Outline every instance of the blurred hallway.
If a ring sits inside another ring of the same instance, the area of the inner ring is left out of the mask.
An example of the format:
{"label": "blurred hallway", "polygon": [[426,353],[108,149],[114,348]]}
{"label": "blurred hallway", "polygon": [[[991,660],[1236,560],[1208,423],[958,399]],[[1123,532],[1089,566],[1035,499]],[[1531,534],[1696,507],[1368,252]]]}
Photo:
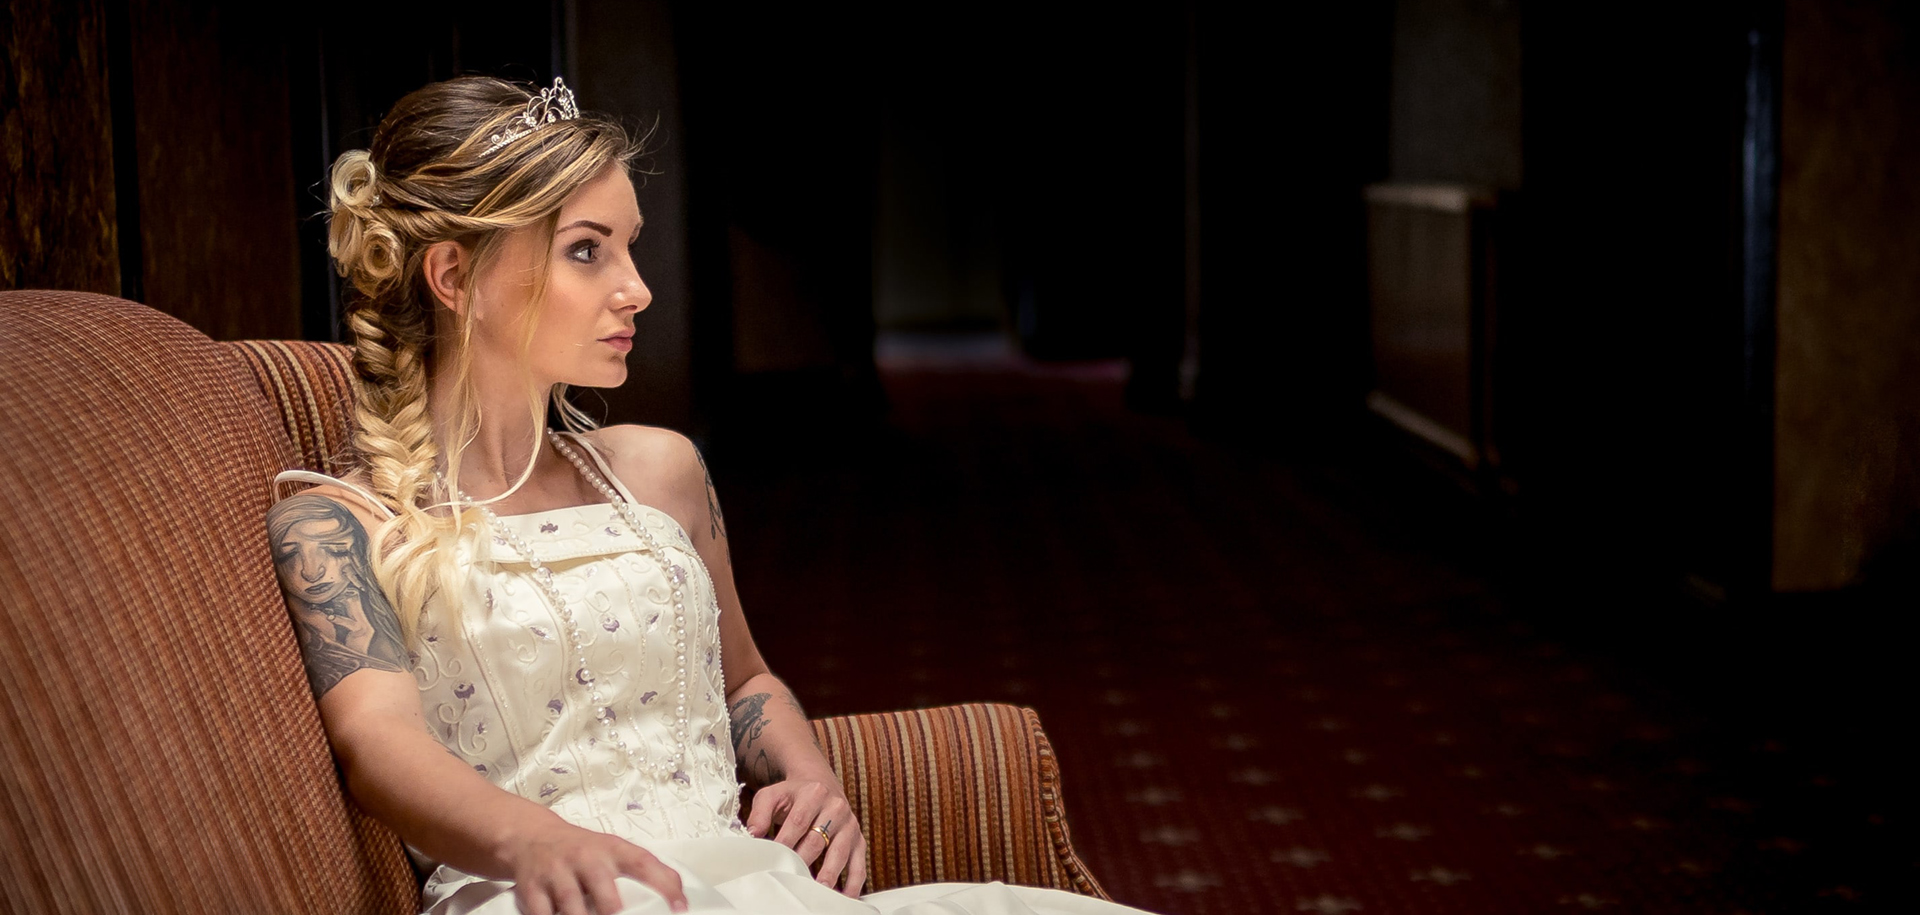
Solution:
{"label": "blurred hallway", "polygon": [[764,653],[817,716],[988,699],[1034,706],[1057,744],[1074,842],[1116,899],[1166,913],[1333,912],[1772,912],[1893,910],[1907,889],[1912,836],[1893,799],[1869,793],[1848,757],[1729,715],[1704,693],[1555,623],[1573,603],[1512,596],[1479,547],[1485,533],[1429,519],[1465,517],[1454,497],[1358,436],[1343,452],[1282,461],[1193,439],[1179,421],[1124,409],[1122,362],[1032,364],[989,339],[883,335],[878,358],[892,408],[885,422],[863,430],[807,424],[710,454],[730,524],[741,593]]}

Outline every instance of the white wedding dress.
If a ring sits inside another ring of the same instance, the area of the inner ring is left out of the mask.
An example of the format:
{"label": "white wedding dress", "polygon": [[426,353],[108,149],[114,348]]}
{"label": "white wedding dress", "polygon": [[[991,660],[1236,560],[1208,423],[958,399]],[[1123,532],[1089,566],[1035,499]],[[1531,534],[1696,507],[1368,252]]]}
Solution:
{"label": "white wedding dress", "polygon": [[[447,748],[501,788],[542,804],[573,824],[623,837],[643,847],[680,874],[691,912],[778,915],[1115,915],[1139,911],[1062,891],[998,884],[929,884],[872,893],[856,901],[818,883],[794,851],[772,840],[753,838],[742,825],[719,646],[718,609],[711,579],[686,533],[670,515],[636,501],[584,437],[568,434],[644,522],[659,550],[635,535],[611,503],[500,517],[553,573],[553,582],[572,610],[591,684],[584,684],[569,657],[570,627],[535,582],[533,568],[503,539],[479,546],[487,555],[460,557],[471,570],[455,612],[438,605],[430,612],[411,661],[428,727]],[[518,911],[510,882],[476,877],[414,854],[427,872],[422,904],[430,915],[509,915]],[[639,882],[621,877],[622,915],[666,915],[665,899]],[[350,483],[306,471],[287,471],[275,479],[331,483],[364,492]],[[676,616],[672,596],[679,576],[688,614]],[[603,702],[587,700],[588,686]]]}

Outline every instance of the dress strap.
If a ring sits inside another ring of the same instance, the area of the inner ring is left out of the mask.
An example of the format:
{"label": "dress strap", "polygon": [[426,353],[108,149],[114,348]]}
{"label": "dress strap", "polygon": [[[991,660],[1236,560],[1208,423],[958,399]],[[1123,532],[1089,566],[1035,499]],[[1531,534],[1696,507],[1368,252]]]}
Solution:
{"label": "dress strap", "polygon": [[289,470],[278,473],[273,479],[276,501],[283,485],[288,482],[302,482],[319,485],[332,485],[342,487],[359,495],[373,508],[388,518],[393,518],[396,514],[369,491],[357,485],[341,479],[311,471],[301,470]]}
{"label": "dress strap", "polygon": [[558,433],[581,446],[608,481],[625,500],[637,506],[644,504],[637,500],[612,471],[597,449],[582,435],[569,431],[562,431]]}

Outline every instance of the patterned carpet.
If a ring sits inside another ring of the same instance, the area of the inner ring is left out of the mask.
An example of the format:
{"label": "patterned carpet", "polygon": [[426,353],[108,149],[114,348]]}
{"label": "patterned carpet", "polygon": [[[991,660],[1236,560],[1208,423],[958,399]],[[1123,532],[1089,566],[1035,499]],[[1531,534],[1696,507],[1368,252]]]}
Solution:
{"label": "patterned carpet", "polygon": [[791,424],[709,448],[729,520],[743,599],[765,655],[816,716],[987,699],[1035,707],[1060,752],[1074,842],[1116,899],[1162,913],[1907,912],[1916,862],[1910,827],[1886,796],[1850,778],[1847,757],[1748,726],[1642,668],[1554,633],[1553,608],[1511,599],[1459,546],[1470,534],[1406,520],[1400,492],[1361,462],[1284,462],[1196,440],[1178,420],[1127,412],[1118,363],[1039,369],[1010,356],[895,345],[880,354],[891,411],[880,425]]}

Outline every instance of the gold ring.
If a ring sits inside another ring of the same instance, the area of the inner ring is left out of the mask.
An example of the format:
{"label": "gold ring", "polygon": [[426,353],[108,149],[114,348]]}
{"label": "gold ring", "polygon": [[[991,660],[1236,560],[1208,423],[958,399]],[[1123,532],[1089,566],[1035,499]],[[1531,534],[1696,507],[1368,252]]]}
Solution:
{"label": "gold ring", "polygon": [[824,842],[830,845],[832,838],[827,831],[831,821],[829,820],[813,827],[812,830],[820,835]]}

